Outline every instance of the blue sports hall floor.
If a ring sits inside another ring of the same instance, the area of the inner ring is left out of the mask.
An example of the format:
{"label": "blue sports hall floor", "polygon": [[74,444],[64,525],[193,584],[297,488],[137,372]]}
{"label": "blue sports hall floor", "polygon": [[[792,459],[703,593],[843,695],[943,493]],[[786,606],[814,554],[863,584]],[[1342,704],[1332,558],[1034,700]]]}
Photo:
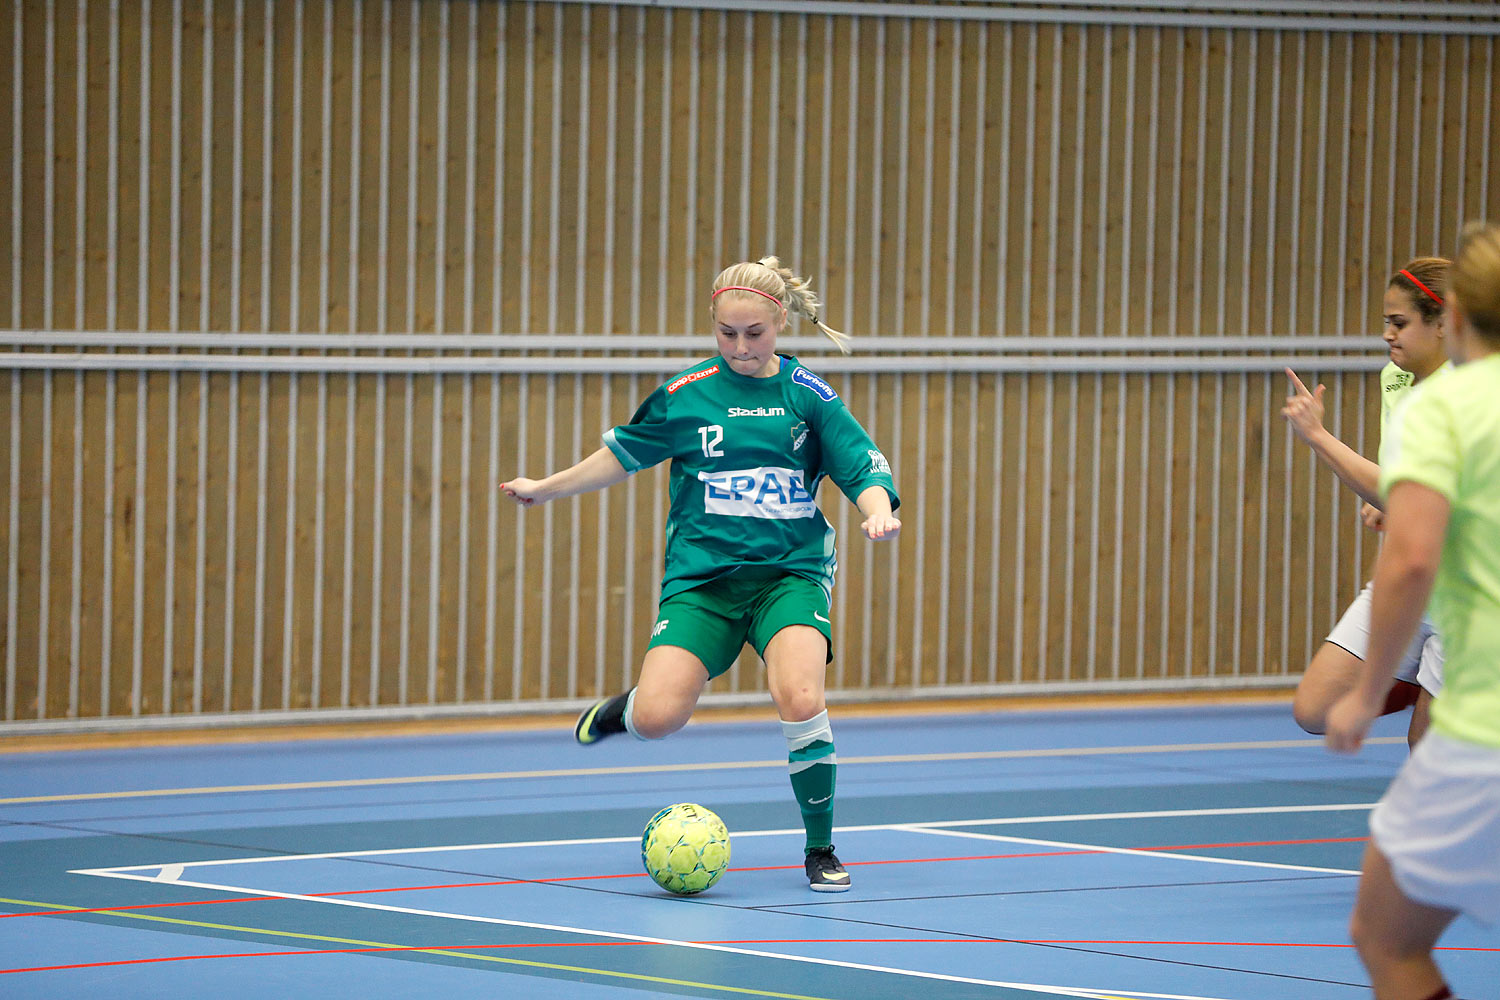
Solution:
{"label": "blue sports hall floor", "polygon": [[[847,894],[810,893],[800,870],[802,836],[775,719],[698,722],[661,744],[618,738],[588,749],[574,745],[567,725],[371,736],[192,743],[0,752],[0,998],[320,996],[486,998],[774,997],[837,1000],[1055,997],[1338,1000],[1368,996],[1368,980],[1346,938],[1369,810],[1406,756],[1404,716],[1382,720],[1360,756],[1341,759],[1295,728],[1285,703],[1238,702],[1206,705],[876,714],[832,711],[839,762],[835,843],[854,880]],[[731,869],[699,897],[670,897],[641,872],[639,831],[658,807],[693,800],[718,812],[732,832]],[[1440,942],[1439,962],[1462,997],[1494,996],[1500,977],[1500,931],[1460,918]]]}

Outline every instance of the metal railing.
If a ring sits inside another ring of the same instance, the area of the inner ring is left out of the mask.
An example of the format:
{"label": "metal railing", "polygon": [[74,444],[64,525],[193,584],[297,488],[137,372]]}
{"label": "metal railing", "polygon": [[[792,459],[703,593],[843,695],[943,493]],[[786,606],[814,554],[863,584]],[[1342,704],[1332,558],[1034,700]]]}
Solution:
{"label": "metal railing", "polygon": [[[0,732],[540,711],[568,707],[629,684],[638,665],[659,579],[667,477],[658,468],[612,490],[526,512],[497,501],[493,483],[518,473],[540,474],[580,458],[684,357],[461,356],[54,352],[84,335],[0,335],[32,349],[5,354],[7,433],[5,715]],[[1288,685],[1357,584],[1370,550],[1354,525],[1354,506],[1280,425],[1284,365],[1331,384],[1329,425],[1362,451],[1377,394],[1365,390],[1380,362],[1369,339],[1306,337],[1092,345],[1113,352],[1079,357],[1039,340],[1022,356],[1005,340],[975,354],[903,353],[812,358],[891,458],[905,502],[900,546],[865,544],[831,486],[821,497],[839,536],[833,699]],[[747,658],[712,688],[708,704],[764,698],[758,666]],[[91,348],[161,346],[169,337],[84,338]],[[289,346],[259,334],[241,349]]]}

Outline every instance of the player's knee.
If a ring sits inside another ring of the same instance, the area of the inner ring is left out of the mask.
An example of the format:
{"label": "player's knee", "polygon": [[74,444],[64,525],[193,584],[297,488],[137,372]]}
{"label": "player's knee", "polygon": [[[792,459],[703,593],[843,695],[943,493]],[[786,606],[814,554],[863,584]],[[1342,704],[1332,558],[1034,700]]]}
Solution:
{"label": "player's knee", "polygon": [[1300,728],[1310,734],[1320,735],[1325,732],[1327,707],[1320,699],[1314,699],[1299,686],[1293,700],[1292,713],[1295,721]]}
{"label": "player's knee", "polygon": [[816,685],[796,685],[786,690],[781,691],[775,699],[779,715],[783,720],[798,721],[810,719],[822,712],[825,708],[823,693]]}
{"label": "player's knee", "polygon": [[1350,938],[1362,963],[1376,981],[1383,980],[1389,967],[1399,962],[1402,958],[1392,950],[1391,943],[1382,939],[1376,934],[1372,923],[1366,920],[1356,911],[1351,917],[1349,925]]}
{"label": "player's knee", "polygon": [[1366,913],[1361,906],[1356,905],[1349,919],[1349,931],[1350,939],[1365,966],[1373,973],[1387,967],[1418,961],[1430,954],[1427,948],[1412,941],[1404,940],[1404,935],[1393,933],[1389,919],[1379,915]]}
{"label": "player's knee", "polygon": [[1358,953],[1364,958],[1371,943],[1369,922],[1365,921],[1357,906],[1350,915],[1348,929],[1350,939]]}
{"label": "player's knee", "polygon": [[651,703],[638,698],[631,706],[630,731],[639,738],[646,740],[659,740],[671,735],[679,730],[686,722],[690,712],[684,713],[677,710],[672,706]]}

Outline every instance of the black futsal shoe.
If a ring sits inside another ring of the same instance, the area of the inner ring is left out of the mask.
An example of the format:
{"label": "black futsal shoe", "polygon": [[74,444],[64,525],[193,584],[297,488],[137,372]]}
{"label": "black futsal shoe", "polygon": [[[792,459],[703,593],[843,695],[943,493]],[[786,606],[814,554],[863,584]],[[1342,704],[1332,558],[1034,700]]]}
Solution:
{"label": "black futsal shoe", "polygon": [[833,846],[814,848],[806,853],[805,868],[811,890],[819,892],[841,892],[849,890],[851,882],[849,875],[834,853]]}
{"label": "black futsal shoe", "polygon": [[576,741],[583,745],[590,745],[608,736],[625,731],[624,714],[629,695],[629,692],[612,698],[599,701],[584,711],[576,721],[574,733]]}

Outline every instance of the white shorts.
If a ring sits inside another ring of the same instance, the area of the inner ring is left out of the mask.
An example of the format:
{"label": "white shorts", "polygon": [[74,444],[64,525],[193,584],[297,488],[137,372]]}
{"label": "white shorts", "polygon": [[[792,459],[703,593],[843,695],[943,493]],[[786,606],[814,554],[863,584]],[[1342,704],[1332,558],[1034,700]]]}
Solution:
{"label": "white shorts", "polygon": [[[1424,615],[1420,625],[1400,665],[1395,678],[1410,684],[1418,684],[1434,696],[1441,691],[1444,650],[1431,620]],[[1372,598],[1372,583],[1366,583],[1325,640],[1339,646],[1362,660],[1367,656]]]}
{"label": "white shorts", "polygon": [[1399,888],[1410,900],[1431,906],[1459,911],[1485,924],[1500,924],[1500,750],[1454,739],[1432,728],[1423,737],[1371,815],[1371,830],[1374,843],[1389,861]]}

